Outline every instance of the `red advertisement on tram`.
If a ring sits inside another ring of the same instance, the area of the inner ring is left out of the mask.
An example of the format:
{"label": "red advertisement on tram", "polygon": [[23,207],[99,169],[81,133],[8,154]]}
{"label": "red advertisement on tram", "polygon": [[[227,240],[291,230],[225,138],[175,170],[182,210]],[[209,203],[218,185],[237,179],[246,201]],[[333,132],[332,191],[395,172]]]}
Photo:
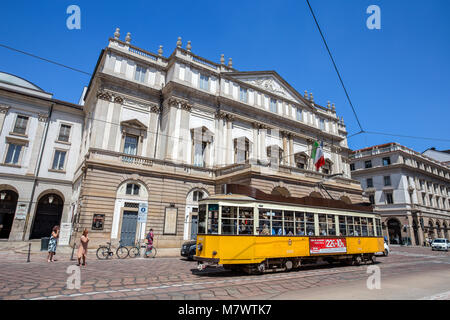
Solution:
{"label": "red advertisement on tram", "polygon": [[347,253],[346,238],[310,238],[310,254],[318,254],[341,253]]}

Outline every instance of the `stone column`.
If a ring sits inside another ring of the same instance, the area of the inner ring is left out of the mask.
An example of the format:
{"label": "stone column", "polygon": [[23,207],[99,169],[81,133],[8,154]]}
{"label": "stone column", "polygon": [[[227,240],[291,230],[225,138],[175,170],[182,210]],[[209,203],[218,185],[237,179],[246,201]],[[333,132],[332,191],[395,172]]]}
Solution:
{"label": "stone column", "polygon": [[[110,129],[108,135],[108,139],[107,150],[114,151],[116,151],[117,138],[117,134],[120,128],[120,116],[123,102],[123,98],[118,96],[117,95],[114,99]],[[118,150],[121,151],[123,150]]]}
{"label": "stone column", "polygon": [[264,161],[268,160],[267,159],[266,143],[266,139],[267,127],[265,126],[261,126],[260,129],[260,159]]}
{"label": "stone column", "polygon": [[411,245],[415,245],[415,236],[413,226],[413,220],[411,215],[408,215],[407,218],[408,224],[409,226],[407,231],[408,235],[406,236],[409,236],[411,241]]}
{"label": "stone column", "polygon": [[[37,165],[39,158],[39,154],[41,149],[43,136],[46,124],[50,126],[50,123],[47,123],[48,119],[48,114],[38,114],[38,124],[35,135],[34,134],[31,155],[27,172],[27,175],[33,176],[35,173]],[[41,166],[48,166],[48,164],[41,163]],[[46,150],[42,150],[43,153]],[[49,152],[53,152],[50,149]]]}
{"label": "stone column", "polygon": [[95,148],[102,148],[105,132],[105,128],[107,117],[107,113],[110,101],[112,100],[112,96],[109,92],[105,91],[100,91],[96,94],[98,99],[93,115],[91,144],[89,144]]}
{"label": "stone column", "polygon": [[281,133],[282,137],[283,149],[283,155],[281,164],[286,165],[288,164],[289,160],[290,159],[286,156],[289,154],[287,140],[287,132],[283,131]]}
{"label": "stone column", "polygon": [[231,115],[227,115],[227,133],[226,131],[227,139],[227,148],[226,152],[227,152],[226,158],[227,160],[227,164],[232,164],[234,161],[234,148],[232,138],[232,122],[233,118]]}
{"label": "stone column", "polygon": [[152,158],[156,157],[155,150],[157,133],[156,135],[157,130],[158,122],[160,114],[160,110],[159,106],[155,105],[150,107],[150,115],[148,127],[147,138],[147,151],[145,156],[148,157]]}
{"label": "stone column", "polygon": [[257,163],[259,156],[259,140],[258,131],[259,125],[255,123],[253,123],[253,135],[252,154],[252,158],[255,164],[256,163]]}
{"label": "stone column", "polygon": [[[187,158],[188,150],[186,149],[190,147],[190,141],[189,137],[190,133],[189,128],[190,113],[193,106],[187,103],[182,103],[180,112],[181,112],[180,124],[180,128],[178,132],[178,136],[174,138],[178,140],[177,161],[190,162]],[[206,164],[209,164],[209,145],[206,151],[206,158],[205,160]]]}
{"label": "stone column", "polygon": [[290,166],[295,166],[295,162],[294,149],[293,144],[294,140],[294,136],[293,135],[289,135],[289,156]]}
{"label": "stone column", "polygon": [[10,107],[9,105],[0,104],[0,133],[2,132],[4,121],[6,117],[6,113],[7,114]]}

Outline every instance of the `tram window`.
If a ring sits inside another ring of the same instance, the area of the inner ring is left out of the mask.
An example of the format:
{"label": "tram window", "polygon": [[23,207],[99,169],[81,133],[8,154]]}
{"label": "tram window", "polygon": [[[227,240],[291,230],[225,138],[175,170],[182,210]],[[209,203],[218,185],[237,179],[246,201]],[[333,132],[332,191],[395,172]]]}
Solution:
{"label": "tram window", "polygon": [[272,235],[283,235],[282,224],[282,211],[280,210],[272,210]]}
{"label": "tram window", "polygon": [[243,207],[239,208],[239,228],[238,233],[241,234],[253,234],[253,208],[241,208]]}
{"label": "tram window", "polygon": [[300,235],[302,236],[306,235],[305,230],[305,226],[304,213],[302,212],[295,212],[295,219],[296,235]]}
{"label": "tram window", "polygon": [[373,218],[368,218],[368,236],[374,236],[374,229]]}
{"label": "tram window", "polygon": [[259,209],[259,234],[264,235],[270,235],[271,232],[270,231],[271,227],[270,222],[270,218],[271,214],[270,210],[264,209]]}
{"label": "tram window", "polygon": [[360,236],[361,234],[361,228],[360,221],[360,217],[354,217],[354,235],[356,236]]}
{"label": "tram window", "polygon": [[222,209],[222,227],[221,234],[229,234],[233,235],[237,234],[237,207],[223,206]]}
{"label": "tram window", "polygon": [[349,216],[346,217],[347,222],[348,234],[348,236],[354,236],[354,230],[353,217]]}
{"label": "tram window", "polygon": [[335,216],[333,215],[327,215],[327,219],[328,235],[336,235],[335,222]]}
{"label": "tram window", "polygon": [[312,236],[315,235],[314,214],[312,213],[306,213],[306,232],[308,236]]}
{"label": "tram window", "polygon": [[346,224],[346,217],[344,216],[339,216],[339,224],[340,236],[345,236],[347,235]]}
{"label": "tram window", "polygon": [[207,224],[208,228],[208,234],[218,234],[218,218],[219,214],[218,207],[217,205],[209,205],[208,216],[208,220]]}
{"label": "tram window", "polygon": [[206,205],[201,205],[199,206],[198,219],[198,233],[201,234],[205,234],[206,232]]}
{"label": "tram window", "polygon": [[367,223],[367,218],[363,217],[359,220],[361,220],[361,226],[362,232],[362,236],[368,236]]}
{"label": "tram window", "polygon": [[292,211],[284,211],[283,215],[284,219],[284,224],[283,229],[284,227],[284,233],[287,235],[293,235],[295,234],[294,225],[294,212]]}
{"label": "tram window", "polygon": [[327,222],[326,215],[324,214],[319,214],[319,234],[322,236],[326,236],[327,234]]}
{"label": "tram window", "polygon": [[382,236],[381,223],[380,219],[375,219],[376,221],[376,226],[377,236]]}

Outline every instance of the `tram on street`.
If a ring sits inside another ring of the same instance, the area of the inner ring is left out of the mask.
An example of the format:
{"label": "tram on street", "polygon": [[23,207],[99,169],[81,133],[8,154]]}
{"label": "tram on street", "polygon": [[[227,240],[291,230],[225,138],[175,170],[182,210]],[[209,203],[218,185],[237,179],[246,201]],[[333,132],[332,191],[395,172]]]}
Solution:
{"label": "tram on street", "polygon": [[225,194],[212,196],[199,201],[197,245],[195,258],[198,262],[198,269],[202,270],[208,266],[222,265],[226,269],[243,271],[249,273],[263,273],[269,270],[291,270],[307,264],[323,261],[331,263],[338,262],[355,265],[375,262],[375,253],[384,251],[380,216],[373,212],[371,205],[349,204],[341,200],[308,197],[298,198],[267,194],[257,189],[243,185],[227,184]]}

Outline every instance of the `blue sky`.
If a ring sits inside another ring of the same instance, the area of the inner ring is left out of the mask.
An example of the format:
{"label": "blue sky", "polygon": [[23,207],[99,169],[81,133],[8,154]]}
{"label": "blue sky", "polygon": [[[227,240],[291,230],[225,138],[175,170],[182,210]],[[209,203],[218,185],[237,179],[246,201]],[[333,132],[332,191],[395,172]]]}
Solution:
{"label": "blue sky", "polygon": [[[313,92],[315,101],[323,105],[329,100],[336,104],[338,115],[343,117],[350,135],[360,131],[305,1],[119,1],[32,1],[1,1],[0,12],[1,43],[92,73],[99,54],[107,44],[108,38],[112,37],[116,27],[120,27],[122,40],[127,32],[131,32],[133,44],[155,53],[160,45],[164,45],[164,55],[168,57],[176,45],[177,36],[183,37],[183,48],[188,40],[192,40],[192,52],[218,63],[221,53],[233,58],[233,66],[240,71],[263,70],[275,70],[299,92]],[[450,140],[450,40],[450,0],[341,0],[310,0],[361,122],[365,130]],[[18,75],[53,93],[55,98],[77,103],[84,86],[88,85],[89,77],[0,47],[0,70]],[[349,138],[349,147],[356,149],[388,142],[397,142],[421,152],[433,146],[439,149],[450,149],[450,141],[435,141],[377,135],[362,134]],[[81,30],[69,30],[66,26],[66,9],[71,3],[81,7]],[[369,30],[366,26],[366,8],[373,3],[381,8],[381,30]]]}

